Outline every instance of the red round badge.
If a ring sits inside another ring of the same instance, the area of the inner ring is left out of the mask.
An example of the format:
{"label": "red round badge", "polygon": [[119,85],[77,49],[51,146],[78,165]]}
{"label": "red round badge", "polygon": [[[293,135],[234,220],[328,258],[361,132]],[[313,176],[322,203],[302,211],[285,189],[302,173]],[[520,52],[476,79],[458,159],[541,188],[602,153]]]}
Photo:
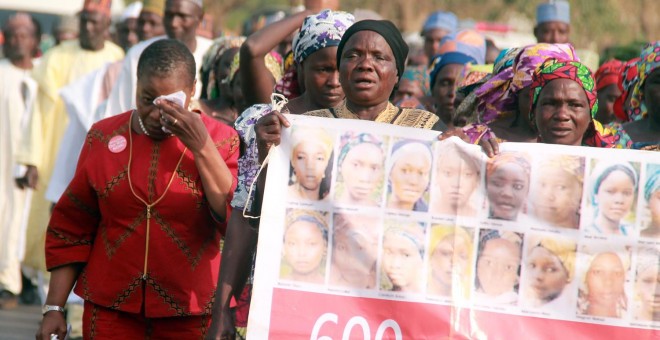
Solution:
{"label": "red round badge", "polygon": [[108,144],[108,147],[111,152],[116,153],[122,152],[126,148],[127,144],[127,139],[123,136],[116,136],[112,138],[111,138]]}

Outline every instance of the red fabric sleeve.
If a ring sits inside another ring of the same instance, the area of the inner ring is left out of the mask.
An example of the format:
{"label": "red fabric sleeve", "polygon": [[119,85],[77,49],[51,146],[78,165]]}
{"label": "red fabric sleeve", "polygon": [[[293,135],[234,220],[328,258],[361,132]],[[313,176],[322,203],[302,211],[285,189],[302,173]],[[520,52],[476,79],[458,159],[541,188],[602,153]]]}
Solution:
{"label": "red fabric sleeve", "polygon": [[223,138],[228,141],[225,143],[216,143],[216,147],[231,173],[232,177],[232,185],[226,201],[226,221],[221,221],[209,205],[212,218],[218,223],[218,229],[224,238],[227,226],[227,225],[232,209],[230,204],[233,198],[233,195],[237,185],[237,176],[239,152],[239,140],[237,132],[232,129]]}
{"label": "red fabric sleeve", "polygon": [[[88,134],[86,143],[82,148],[74,177],[65,192],[55,206],[47,230],[45,250],[47,270],[51,270],[62,265],[73,263],[87,262],[100,220],[100,214],[97,194],[91,183],[87,173],[88,157],[93,151],[96,142]],[[93,126],[90,131],[95,130]]]}

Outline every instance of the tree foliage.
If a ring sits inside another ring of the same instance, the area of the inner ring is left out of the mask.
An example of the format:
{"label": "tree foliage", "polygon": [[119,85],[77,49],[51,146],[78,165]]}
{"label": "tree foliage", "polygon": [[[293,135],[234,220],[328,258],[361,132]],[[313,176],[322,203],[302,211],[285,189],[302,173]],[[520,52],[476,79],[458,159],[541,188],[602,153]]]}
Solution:
{"label": "tree foliage", "polygon": [[[660,1],[656,0],[570,0],[571,5],[572,29],[571,38],[576,46],[601,50],[614,45],[627,45],[637,41],[650,41],[660,39]],[[533,26],[537,4],[545,0],[365,0],[342,0],[341,5],[342,9],[350,11],[359,8],[374,10],[394,22],[405,32],[418,32],[427,15],[436,10],[454,11],[460,19],[509,23],[518,18],[527,18],[529,26]],[[288,6],[302,2],[297,0],[206,0],[206,11],[216,17],[216,25],[235,33],[240,33],[241,22],[252,14],[268,8]]]}

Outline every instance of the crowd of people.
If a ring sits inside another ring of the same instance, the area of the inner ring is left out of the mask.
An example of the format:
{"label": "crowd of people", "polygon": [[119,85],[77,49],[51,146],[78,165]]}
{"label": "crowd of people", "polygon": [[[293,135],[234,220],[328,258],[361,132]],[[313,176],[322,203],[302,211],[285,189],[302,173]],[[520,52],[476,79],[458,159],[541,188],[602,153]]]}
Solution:
{"label": "crowd of people", "polygon": [[[439,139],[457,135],[467,143],[480,144],[487,156],[499,156],[485,168],[490,218],[520,222],[532,217],[563,228],[578,228],[585,164],[575,157],[555,156],[544,163],[541,184],[528,212],[521,208],[529,194],[531,163],[524,153],[498,152],[501,142],[542,143],[583,147],[660,150],[660,41],[650,41],[633,60],[604,60],[601,65],[587,65],[571,43],[571,18],[569,2],[558,0],[538,4],[534,32],[537,44],[499,49],[477,29],[461,29],[454,13],[439,11],[429,15],[421,29],[422,45],[407,42],[394,23],[371,13],[339,11],[337,3],[309,0],[296,12],[266,16],[252,23],[244,36],[205,37],[203,0],[145,0],[129,5],[110,36],[112,0],[85,0],[78,19],[78,34],[58,34],[58,45],[43,53],[39,49],[41,25],[28,14],[18,12],[1,25],[4,38],[0,93],[0,308],[15,308],[24,285],[36,285],[44,316],[36,339],[64,338],[68,323],[74,324],[73,338],[136,338],[229,339],[245,337],[252,286],[259,218],[265,189],[268,151],[291,125],[284,114],[299,114],[332,119],[358,119],[439,132]],[[287,216],[281,276],[312,283],[326,275],[318,265],[326,249],[333,248],[329,280],[343,287],[446,293],[471,276],[470,255],[477,248],[475,286],[481,299],[512,303],[521,293],[532,297],[532,304],[543,305],[557,300],[569,283],[577,245],[540,238],[523,249],[519,234],[482,229],[477,246],[468,232],[460,227],[432,229],[428,288],[422,287],[424,249],[419,247],[425,236],[418,224],[389,222],[384,228],[383,282],[376,282],[376,234],[367,215],[334,215],[334,239],[328,240],[328,215],[292,211]],[[390,156],[383,140],[369,133],[341,135],[339,146],[321,130],[293,128],[292,168],[287,196],[377,207],[383,193],[388,207],[474,217],[478,208],[469,199],[478,186],[482,169],[451,144],[434,149],[423,143],[395,142]],[[634,203],[632,195],[610,216],[606,207],[613,190],[632,193],[640,183],[627,162],[602,163],[593,173],[590,205],[596,212],[590,231],[624,235],[630,231],[624,220]],[[637,289],[647,308],[638,313],[657,322],[657,295],[649,294],[660,283],[657,248],[647,253],[637,269],[647,277]],[[541,291],[518,287],[517,271],[524,253],[528,267],[554,266],[559,284]],[[608,308],[590,302],[588,290],[597,289],[597,271],[590,271],[578,298],[584,315],[618,315],[623,307],[616,298]],[[651,214],[647,235],[660,235],[660,171],[656,171],[644,190]],[[613,251],[594,252],[591,267],[606,262],[629,266]],[[543,187],[567,188],[562,201],[544,201]],[[328,195],[334,157],[338,168],[334,198]],[[412,172],[423,186],[400,188]],[[306,243],[311,257],[301,260],[295,246]],[[494,252],[507,254],[495,260],[505,271],[491,271]],[[379,188],[388,156],[388,186]],[[439,195],[424,195],[430,185],[437,188]],[[432,158],[446,160],[434,168]]]}

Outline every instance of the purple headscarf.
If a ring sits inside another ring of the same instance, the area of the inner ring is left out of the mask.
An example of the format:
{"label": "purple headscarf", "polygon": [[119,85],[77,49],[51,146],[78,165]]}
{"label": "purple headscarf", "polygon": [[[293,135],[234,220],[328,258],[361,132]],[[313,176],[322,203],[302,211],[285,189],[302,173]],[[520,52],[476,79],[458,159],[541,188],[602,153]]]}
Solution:
{"label": "purple headscarf", "polygon": [[479,122],[487,124],[501,117],[507,116],[516,110],[517,97],[517,93],[524,88],[530,86],[532,82],[532,76],[537,67],[550,58],[579,61],[575,51],[571,44],[553,44],[541,43],[528,46],[522,49],[515,59],[512,67],[504,70],[490,79],[475,91],[478,101]]}

